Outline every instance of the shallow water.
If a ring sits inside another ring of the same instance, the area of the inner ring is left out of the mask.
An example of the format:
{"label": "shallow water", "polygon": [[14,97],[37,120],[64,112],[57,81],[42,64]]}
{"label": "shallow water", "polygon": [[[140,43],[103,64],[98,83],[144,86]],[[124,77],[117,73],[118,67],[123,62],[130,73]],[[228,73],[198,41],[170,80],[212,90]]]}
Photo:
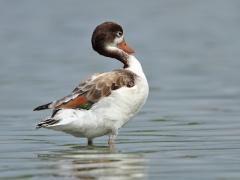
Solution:
{"label": "shallow water", "polygon": [[[0,179],[104,179],[220,179],[240,179],[240,80],[240,59],[240,40],[239,36],[240,28],[240,2],[232,0],[226,1],[190,1],[186,0],[154,1],[128,1],[124,0],[120,2],[106,1],[90,1],[86,2],[78,1],[58,1],[0,1],[0,8],[0,88]],[[142,63],[150,84],[150,93],[148,101],[140,113],[121,130],[114,148],[109,148],[106,143],[107,137],[96,138],[94,147],[87,147],[85,139],[78,139],[62,133],[43,129],[35,130],[35,124],[50,112],[31,112],[34,107],[63,96],[70,92],[79,81],[87,77],[94,72],[111,70],[120,66],[118,62],[107,60],[91,50],[90,39],[93,28],[104,20],[115,20],[123,25],[129,45],[135,49],[137,57]]]}

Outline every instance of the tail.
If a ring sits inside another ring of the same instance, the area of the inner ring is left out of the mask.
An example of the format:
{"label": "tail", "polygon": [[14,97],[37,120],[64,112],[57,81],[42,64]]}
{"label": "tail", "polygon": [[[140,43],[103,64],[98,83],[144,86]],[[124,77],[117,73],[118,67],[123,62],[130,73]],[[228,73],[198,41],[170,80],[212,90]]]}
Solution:
{"label": "tail", "polygon": [[53,110],[53,112],[51,116],[52,117],[49,117],[43,120],[39,123],[36,125],[36,129],[42,128],[43,127],[47,127],[55,124],[59,122],[61,120],[55,119],[54,120],[54,116],[61,110],[59,109],[55,109],[57,110]]}
{"label": "tail", "polygon": [[43,127],[47,127],[55,124],[59,122],[60,121],[52,118],[47,118],[49,119],[46,119],[42,121],[36,125],[36,129],[42,128]]}
{"label": "tail", "polygon": [[33,111],[38,111],[51,108],[51,106],[50,106],[52,103],[53,102],[46,104],[36,107]]}

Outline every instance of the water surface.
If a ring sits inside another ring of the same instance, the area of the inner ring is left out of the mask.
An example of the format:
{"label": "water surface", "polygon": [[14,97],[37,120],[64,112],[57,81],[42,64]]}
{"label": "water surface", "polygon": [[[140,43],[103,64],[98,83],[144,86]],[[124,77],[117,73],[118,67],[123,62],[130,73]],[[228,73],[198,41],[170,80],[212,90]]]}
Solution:
{"label": "water surface", "polygon": [[[38,1],[0,1],[0,8],[0,126],[0,179],[30,179],[39,180],[44,178],[49,180],[60,179],[174,179],[220,179],[240,179],[240,80],[240,59],[240,40],[239,36],[240,28],[240,2],[232,0],[226,1],[191,1],[187,0],[153,1],[128,1],[124,0],[120,2],[106,1]],[[101,72],[121,67],[119,63],[103,57],[92,51],[90,41],[91,34],[95,26],[104,20],[112,20],[117,21],[123,25],[129,45],[135,49],[137,58],[141,61],[149,81],[150,87],[149,99],[141,112],[120,131],[115,148],[109,148],[106,143],[107,137],[97,138],[93,147],[87,147],[85,139],[77,138],[58,132],[43,129],[35,130],[35,124],[50,112],[31,112],[34,107],[66,95],[83,79],[95,72]]]}

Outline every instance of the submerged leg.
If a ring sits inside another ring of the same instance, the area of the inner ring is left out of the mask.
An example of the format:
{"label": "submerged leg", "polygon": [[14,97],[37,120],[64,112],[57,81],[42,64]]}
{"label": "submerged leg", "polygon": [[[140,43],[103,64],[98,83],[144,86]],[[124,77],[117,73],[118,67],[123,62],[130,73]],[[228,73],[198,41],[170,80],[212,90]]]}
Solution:
{"label": "submerged leg", "polygon": [[113,134],[109,135],[108,143],[109,145],[113,145],[115,143],[116,135],[111,135]]}
{"label": "submerged leg", "polygon": [[114,129],[110,135],[109,133],[109,135],[108,143],[110,146],[114,144],[115,142],[116,136],[117,138],[118,130],[116,129],[115,130]]}
{"label": "submerged leg", "polygon": [[88,146],[93,145],[93,140],[92,139],[88,139],[88,145],[90,145]]}

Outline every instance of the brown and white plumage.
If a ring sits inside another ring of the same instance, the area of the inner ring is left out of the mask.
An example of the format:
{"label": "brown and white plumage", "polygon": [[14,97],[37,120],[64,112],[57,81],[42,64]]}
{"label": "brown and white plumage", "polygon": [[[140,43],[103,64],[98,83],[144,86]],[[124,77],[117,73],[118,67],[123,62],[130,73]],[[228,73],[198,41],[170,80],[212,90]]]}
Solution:
{"label": "brown and white plumage", "polygon": [[128,70],[123,69],[119,69],[110,72],[102,73],[95,75],[94,74],[91,78],[80,84],[72,91],[72,93],[56,101],[38,107],[33,110],[54,109],[88,109],[89,106],[97,102],[102,98],[109,96],[112,92],[113,91],[123,87],[133,87],[135,82],[135,77],[136,75],[132,72]]}
{"label": "brown and white plumage", "polygon": [[116,23],[110,22],[105,22],[96,27],[92,36],[92,43],[93,49],[102,55],[116,59],[123,63],[124,67],[125,68],[103,73],[95,74],[93,76],[77,86],[70,94],[56,101],[37,107],[33,110],[53,109],[53,114],[42,121],[37,126],[38,128],[43,127],[63,131],[78,137],[84,137],[88,138],[89,142],[96,137],[108,134],[111,137],[116,136],[119,128],[128,121],[131,117],[137,113],[146,100],[148,93],[148,84],[139,61],[132,55],[134,51],[128,47],[124,39],[122,27]]}

